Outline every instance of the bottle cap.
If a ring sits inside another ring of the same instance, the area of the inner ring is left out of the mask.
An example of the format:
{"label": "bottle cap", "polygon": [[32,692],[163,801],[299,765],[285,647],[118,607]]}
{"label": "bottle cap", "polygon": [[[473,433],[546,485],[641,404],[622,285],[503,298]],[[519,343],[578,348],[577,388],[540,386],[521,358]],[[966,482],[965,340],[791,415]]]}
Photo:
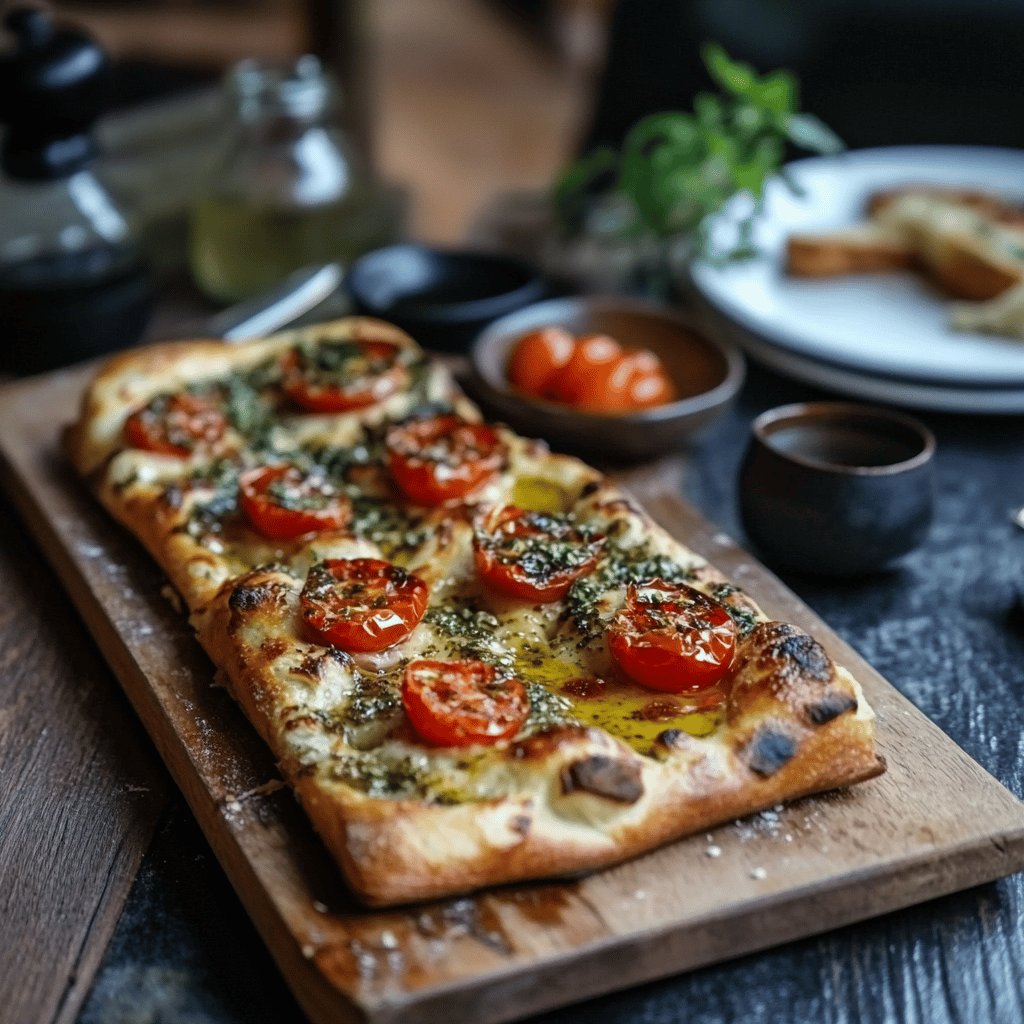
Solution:
{"label": "bottle cap", "polygon": [[96,153],[88,130],[104,108],[109,84],[109,64],[103,50],[85,33],[55,24],[46,11],[29,6],[19,6],[9,11],[4,21],[8,45],[0,50],[0,123],[8,126],[0,150],[0,164],[9,176],[24,180],[41,180],[65,177],[87,165]]}

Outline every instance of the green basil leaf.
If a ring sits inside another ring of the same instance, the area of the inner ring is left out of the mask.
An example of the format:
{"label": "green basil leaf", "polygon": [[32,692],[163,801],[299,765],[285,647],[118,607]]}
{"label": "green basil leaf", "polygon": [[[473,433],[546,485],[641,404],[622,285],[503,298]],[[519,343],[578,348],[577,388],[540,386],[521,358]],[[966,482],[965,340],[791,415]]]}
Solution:
{"label": "green basil leaf", "polygon": [[805,113],[795,113],[788,118],[786,124],[786,137],[795,145],[813,152],[824,154],[832,154],[840,152],[845,149],[845,144],[826,124],[814,115]]}

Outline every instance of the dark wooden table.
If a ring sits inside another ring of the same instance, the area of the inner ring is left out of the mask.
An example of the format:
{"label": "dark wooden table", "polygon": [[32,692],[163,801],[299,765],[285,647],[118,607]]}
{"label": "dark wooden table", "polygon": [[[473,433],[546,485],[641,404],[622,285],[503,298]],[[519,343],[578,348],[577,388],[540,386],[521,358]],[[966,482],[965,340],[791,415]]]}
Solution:
{"label": "dark wooden table", "polygon": [[[0,1021],[146,1022],[225,1024],[301,1020],[301,1016],[202,837],[50,571],[11,512],[0,507],[0,867]],[[1010,522],[1009,511],[1024,500],[1024,419],[923,416],[938,434],[940,496],[937,519],[928,543],[891,573],[853,582],[787,576],[787,582],[964,748],[1017,795],[1024,793],[1024,614],[1021,599],[1024,535]],[[760,1024],[803,1021],[1013,1024],[1024,1019],[1024,876],[1020,875],[919,907],[734,962],[579,1005],[572,1020],[632,1024]],[[683,493],[728,532],[742,536],[735,514],[735,480],[750,421],[763,408],[821,394],[761,371],[753,371],[738,406],[688,453]],[[570,1019],[564,1010],[543,1017],[544,1022]]]}

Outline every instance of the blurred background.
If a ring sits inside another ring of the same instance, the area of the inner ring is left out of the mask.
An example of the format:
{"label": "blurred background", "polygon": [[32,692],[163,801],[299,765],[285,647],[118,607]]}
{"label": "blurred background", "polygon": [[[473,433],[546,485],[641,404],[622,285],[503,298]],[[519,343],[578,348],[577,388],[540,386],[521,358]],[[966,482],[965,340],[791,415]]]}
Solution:
{"label": "blurred background", "polygon": [[[635,118],[654,110],[687,107],[695,92],[708,86],[698,47],[709,38],[762,69],[787,66],[801,78],[804,107],[826,120],[850,146],[929,142],[1021,144],[1024,126],[1014,101],[1021,85],[1024,44],[1024,3],[1014,0],[733,0],[234,0],[80,0],[52,6],[95,34],[117,61],[116,105],[121,109],[212,85],[232,64],[245,57],[283,59],[309,51],[319,54],[342,82],[345,122],[371,154],[381,176],[409,186],[411,233],[434,242],[463,238],[474,215],[497,191],[547,186],[570,155],[598,141],[618,141]],[[142,144],[145,133],[134,121],[107,135],[108,149],[125,152]]]}

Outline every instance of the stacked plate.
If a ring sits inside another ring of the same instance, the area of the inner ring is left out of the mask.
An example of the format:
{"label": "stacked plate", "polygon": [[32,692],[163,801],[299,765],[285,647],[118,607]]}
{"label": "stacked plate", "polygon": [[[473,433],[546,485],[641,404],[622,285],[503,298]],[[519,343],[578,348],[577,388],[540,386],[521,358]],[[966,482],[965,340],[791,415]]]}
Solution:
{"label": "stacked plate", "polygon": [[[981,189],[1024,202],[1024,152],[974,147],[907,147],[856,151],[838,156],[797,161],[787,169],[803,194],[795,195],[777,180],[767,189],[765,212],[755,232],[760,258],[721,266],[699,263],[693,267],[693,282],[700,301],[715,324],[756,359],[785,375],[853,396],[918,408],[985,414],[1024,413],[1024,341],[979,334],[954,332],[948,325],[950,300],[911,272],[812,280],[787,277],[782,264],[787,235],[799,231],[829,231],[862,221],[867,198],[875,191],[905,184],[930,184]],[[742,198],[731,204],[713,226],[716,240],[727,243],[744,211]]]}

